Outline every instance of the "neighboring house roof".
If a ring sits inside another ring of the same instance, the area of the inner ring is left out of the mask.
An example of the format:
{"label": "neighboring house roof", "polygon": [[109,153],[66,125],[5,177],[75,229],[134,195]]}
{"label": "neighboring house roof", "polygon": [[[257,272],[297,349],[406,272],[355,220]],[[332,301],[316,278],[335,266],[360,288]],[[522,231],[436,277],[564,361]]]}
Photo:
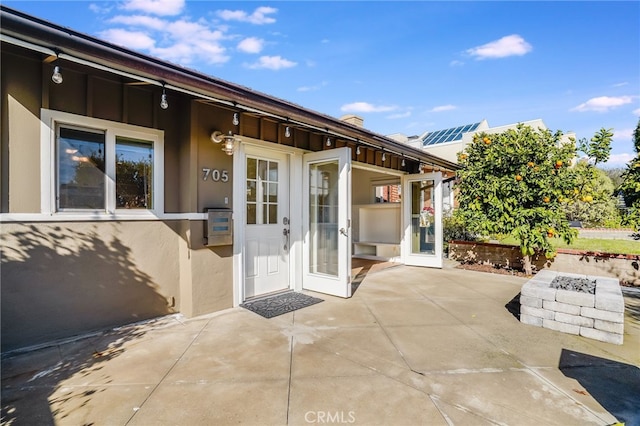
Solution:
{"label": "neighboring house roof", "polygon": [[49,56],[67,60],[173,90],[210,102],[226,105],[235,109],[267,117],[290,126],[297,126],[340,138],[353,143],[362,143],[376,149],[385,150],[425,164],[432,164],[444,169],[453,170],[459,168],[455,163],[355,125],[272,96],[149,56],[122,47],[0,5],[0,35],[2,41],[23,46]]}
{"label": "neighboring house roof", "polygon": [[[548,130],[542,119],[536,119],[517,123],[494,127],[490,127],[486,119],[476,123],[468,124],[446,129],[425,132],[419,137],[414,136],[408,137],[400,133],[387,136],[393,139],[406,144],[423,150],[451,162],[457,162],[457,153],[463,150],[468,144],[472,142],[474,134],[481,132],[491,134],[500,133],[510,129],[514,129],[520,124],[536,129]],[[561,142],[567,142],[571,137],[575,138],[575,134],[570,132],[563,135]]]}
{"label": "neighboring house roof", "polygon": [[478,122],[453,128],[445,129],[426,133],[422,138],[422,143],[423,147],[444,143],[462,140],[464,133],[473,132],[480,126],[481,122]]}

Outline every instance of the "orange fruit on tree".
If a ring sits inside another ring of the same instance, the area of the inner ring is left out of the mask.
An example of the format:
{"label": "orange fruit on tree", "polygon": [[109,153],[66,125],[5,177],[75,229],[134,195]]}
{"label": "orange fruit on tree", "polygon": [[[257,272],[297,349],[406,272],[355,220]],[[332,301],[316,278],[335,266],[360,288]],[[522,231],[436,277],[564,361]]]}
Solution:
{"label": "orange fruit on tree", "polygon": [[522,180],[522,176],[520,175],[516,175],[515,178],[517,181],[521,181]]}
{"label": "orange fruit on tree", "polygon": [[533,162],[529,162],[527,163],[528,167],[534,167],[534,163]]}
{"label": "orange fruit on tree", "polygon": [[545,203],[549,203],[550,202],[550,198],[546,196],[543,198],[543,202]]}
{"label": "orange fruit on tree", "polygon": [[556,169],[557,168],[560,168],[563,164],[564,163],[560,160],[557,160],[555,164]]}
{"label": "orange fruit on tree", "polygon": [[491,141],[489,138],[485,137],[483,139],[484,143],[488,145],[489,143],[490,145]]}

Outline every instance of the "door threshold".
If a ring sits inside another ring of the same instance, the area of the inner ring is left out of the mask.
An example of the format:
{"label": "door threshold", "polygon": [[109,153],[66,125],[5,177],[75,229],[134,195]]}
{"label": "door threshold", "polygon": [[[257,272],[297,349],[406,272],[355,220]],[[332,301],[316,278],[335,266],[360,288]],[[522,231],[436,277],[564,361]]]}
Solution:
{"label": "door threshold", "polygon": [[247,297],[243,303],[250,301],[255,301],[259,300],[264,299],[278,295],[285,294],[285,293],[294,292],[294,290],[290,289],[282,289],[284,290],[279,290],[267,293],[262,294],[255,296]]}

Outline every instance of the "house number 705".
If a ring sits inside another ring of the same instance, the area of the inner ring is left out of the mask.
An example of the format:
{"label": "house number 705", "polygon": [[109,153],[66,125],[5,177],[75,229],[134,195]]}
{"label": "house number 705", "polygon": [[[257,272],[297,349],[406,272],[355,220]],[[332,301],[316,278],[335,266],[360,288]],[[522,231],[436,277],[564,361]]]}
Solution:
{"label": "house number 705", "polygon": [[202,168],[203,176],[203,180],[206,181],[210,177],[212,181],[217,182],[221,181],[222,182],[228,182],[229,178],[228,171],[226,170],[222,170],[206,168]]}

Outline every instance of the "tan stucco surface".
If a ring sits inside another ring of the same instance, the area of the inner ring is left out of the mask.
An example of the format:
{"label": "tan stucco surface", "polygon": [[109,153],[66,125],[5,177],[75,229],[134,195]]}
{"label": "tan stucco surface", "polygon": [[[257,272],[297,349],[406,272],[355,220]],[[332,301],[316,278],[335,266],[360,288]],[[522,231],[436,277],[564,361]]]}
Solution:
{"label": "tan stucco surface", "polygon": [[3,351],[117,325],[133,322],[181,310],[181,299],[186,293],[180,291],[181,271],[189,271],[192,291],[185,304],[187,316],[232,307],[232,283],[231,248],[213,250],[200,245],[195,251],[188,248],[184,230],[193,227],[191,235],[202,236],[202,221],[148,221],[130,222],[98,222],[2,224],[0,230],[2,245],[2,261],[0,272],[2,287],[2,347]]}

